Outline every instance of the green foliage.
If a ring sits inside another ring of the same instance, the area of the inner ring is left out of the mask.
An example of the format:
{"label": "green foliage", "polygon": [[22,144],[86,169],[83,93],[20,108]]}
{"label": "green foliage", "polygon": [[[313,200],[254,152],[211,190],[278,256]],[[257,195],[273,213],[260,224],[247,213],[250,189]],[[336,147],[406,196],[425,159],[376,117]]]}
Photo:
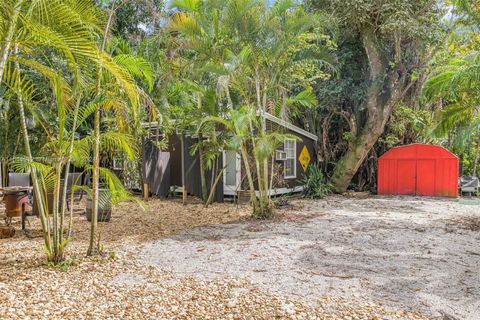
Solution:
{"label": "green foliage", "polygon": [[71,267],[79,265],[78,264],[77,259],[78,258],[74,256],[72,257],[64,260],[57,264],[51,263],[47,264],[50,265],[48,266],[54,268],[62,272],[67,272]]}
{"label": "green foliage", "polygon": [[479,1],[454,1],[455,9],[455,19],[454,32],[448,40],[448,45],[436,55],[432,62],[432,71],[423,89],[424,98],[427,104],[436,108],[435,121],[432,125],[431,136],[437,139],[443,145],[459,156],[462,164],[462,174],[477,174],[480,163],[480,80],[480,38],[477,33],[480,25]]}
{"label": "green foliage", "polygon": [[323,199],[332,192],[332,188],[324,174],[318,166],[312,163],[308,168],[307,174],[302,181],[303,185],[305,186],[303,192],[304,196],[313,199]]}
{"label": "green foliage", "polygon": [[424,109],[416,110],[404,104],[400,104],[393,113],[386,131],[383,136],[379,139],[379,143],[389,149],[396,146],[417,142],[428,142],[430,139],[430,133],[433,123],[433,117],[430,111]]}

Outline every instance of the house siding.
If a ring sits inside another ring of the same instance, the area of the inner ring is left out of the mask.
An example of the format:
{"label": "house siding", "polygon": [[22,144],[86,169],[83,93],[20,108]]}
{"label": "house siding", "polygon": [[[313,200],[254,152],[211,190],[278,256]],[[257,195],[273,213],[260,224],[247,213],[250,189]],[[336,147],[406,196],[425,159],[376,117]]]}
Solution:
{"label": "house siding", "polygon": [[[302,135],[292,130],[283,127],[271,121],[267,120],[266,123],[266,127],[267,131],[271,132],[275,131],[291,135],[297,138],[296,145],[296,158],[295,162],[296,168],[296,178],[292,178],[284,179],[284,171],[283,161],[275,161],[275,166],[277,169],[274,173],[274,181],[273,188],[291,188],[303,186],[303,179],[305,178],[306,174],[299,160],[300,155],[305,145],[310,155],[311,159],[310,164],[316,163],[316,156],[314,144],[315,142],[310,138]],[[248,190],[248,183],[243,162],[242,160],[241,178],[242,176],[242,190]],[[276,150],[284,150],[283,145],[280,145]],[[269,160],[269,167],[270,169],[272,164]],[[252,170],[255,170],[251,164]]]}

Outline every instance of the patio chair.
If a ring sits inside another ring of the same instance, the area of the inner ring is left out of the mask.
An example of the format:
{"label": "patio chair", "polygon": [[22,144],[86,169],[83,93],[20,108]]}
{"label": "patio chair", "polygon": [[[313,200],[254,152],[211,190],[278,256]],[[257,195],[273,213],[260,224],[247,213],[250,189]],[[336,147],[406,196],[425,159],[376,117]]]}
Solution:
{"label": "patio chair", "polygon": [[459,179],[460,191],[461,195],[462,195],[468,192],[469,196],[476,195],[479,193],[480,189],[480,182],[478,177],[472,176],[463,176]]}

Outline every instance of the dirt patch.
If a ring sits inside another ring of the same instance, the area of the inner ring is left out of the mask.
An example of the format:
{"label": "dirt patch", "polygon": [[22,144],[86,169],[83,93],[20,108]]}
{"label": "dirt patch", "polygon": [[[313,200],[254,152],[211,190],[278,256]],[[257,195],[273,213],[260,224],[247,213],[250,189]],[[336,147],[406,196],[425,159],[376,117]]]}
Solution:
{"label": "dirt patch", "polygon": [[466,217],[458,217],[449,219],[448,224],[450,226],[458,226],[458,227],[466,230],[475,231],[480,231],[480,216],[468,216]]}
{"label": "dirt patch", "polygon": [[[112,245],[128,243],[142,243],[174,234],[182,230],[189,229],[200,226],[221,224],[241,221],[250,217],[250,208],[245,205],[236,206],[224,203],[211,205],[207,208],[197,199],[191,198],[186,206],[179,199],[165,200],[151,198],[145,205],[144,210],[136,203],[122,203],[113,209],[112,218],[109,223],[100,223],[103,241],[108,245]],[[90,224],[86,219],[85,215],[75,214],[73,232],[75,241],[85,242],[89,240]],[[39,219],[35,217],[29,217],[27,226],[32,237],[41,236]],[[17,232],[19,238],[24,238],[23,232]],[[14,226],[19,227],[19,220]],[[84,204],[77,206],[83,208]]]}
{"label": "dirt patch", "polygon": [[327,216],[327,213],[319,212],[306,212],[290,211],[287,209],[282,209],[279,213],[278,212],[273,220],[273,221],[279,223],[305,223],[314,219],[321,217]]}

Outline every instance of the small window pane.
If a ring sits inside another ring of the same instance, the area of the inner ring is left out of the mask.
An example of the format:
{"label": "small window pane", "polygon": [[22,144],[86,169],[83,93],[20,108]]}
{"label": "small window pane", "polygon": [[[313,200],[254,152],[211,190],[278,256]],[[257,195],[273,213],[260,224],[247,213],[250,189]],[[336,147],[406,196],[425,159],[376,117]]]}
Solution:
{"label": "small window pane", "polygon": [[296,176],[296,141],[294,140],[286,140],[284,143],[284,151],[286,154],[286,159],[284,162],[284,176],[287,178],[295,178]]}

